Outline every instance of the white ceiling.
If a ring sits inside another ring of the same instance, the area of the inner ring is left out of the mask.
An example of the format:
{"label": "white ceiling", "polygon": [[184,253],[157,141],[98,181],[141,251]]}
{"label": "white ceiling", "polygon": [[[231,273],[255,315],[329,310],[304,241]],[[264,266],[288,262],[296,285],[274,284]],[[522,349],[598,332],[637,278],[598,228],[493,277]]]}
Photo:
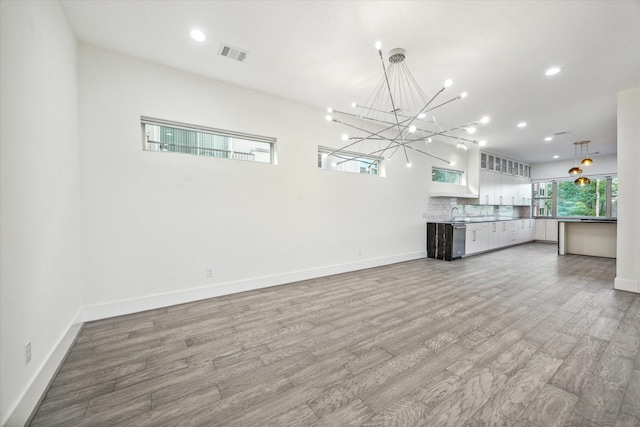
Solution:
{"label": "white ceiling", "polygon": [[[63,8],[79,41],[317,107],[347,109],[354,100],[364,104],[383,74],[374,43],[379,40],[385,52],[399,46],[407,51],[407,64],[423,91],[433,95],[447,78],[453,79],[456,91],[468,91],[469,97],[452,105],[449,120],[462,125],[488,114],[492,120],[473,137],[487,140],[487,151],[532,163],[552,160],[552,155],[574,159],[573,141],[591,140],[590,153],[616,153],[616,95],[619,91],[640,86],[640,1],[233,1],[62,1]],[[217,55],[222,42],[249,51],[246,61],[239,62]],[[193,27],[202,28],[208,39],[198,44],[188,36]],[[559,65],[563,71],[552,78],[544,75],[545,69]],[[545,137],[564,130],[572,133],[544,142]],[[529,125],[522,130],[515,125],[523,119]]]}

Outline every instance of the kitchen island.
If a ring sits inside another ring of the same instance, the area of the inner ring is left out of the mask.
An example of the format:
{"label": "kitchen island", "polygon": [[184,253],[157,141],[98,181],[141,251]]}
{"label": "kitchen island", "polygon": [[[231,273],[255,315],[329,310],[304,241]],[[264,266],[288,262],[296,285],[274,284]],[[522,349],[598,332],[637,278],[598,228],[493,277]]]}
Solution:
{"label": "kitchen island", "polygon": [[617,221],[613,220],[562,220],[558,222],[558,255],[573,254],[612,258],[616,258],[617,230]]}

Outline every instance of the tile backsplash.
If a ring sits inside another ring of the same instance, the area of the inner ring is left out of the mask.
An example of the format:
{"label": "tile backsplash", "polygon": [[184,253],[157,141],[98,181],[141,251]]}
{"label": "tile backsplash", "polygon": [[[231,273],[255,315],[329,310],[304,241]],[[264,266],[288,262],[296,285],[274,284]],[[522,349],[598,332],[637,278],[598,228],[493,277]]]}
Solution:
{"label": "tile backsplash", "polygon": [[530,218],[530,208],[526,206],[501,206],[485,205],[469,204],[466,199],[439,197],[428,198],[427,215],[427,221],[445,221],[451,219],[451,212],[454,207],[459,208],[454,213],[456,219],[472,218],[492,220],[518,218]]}

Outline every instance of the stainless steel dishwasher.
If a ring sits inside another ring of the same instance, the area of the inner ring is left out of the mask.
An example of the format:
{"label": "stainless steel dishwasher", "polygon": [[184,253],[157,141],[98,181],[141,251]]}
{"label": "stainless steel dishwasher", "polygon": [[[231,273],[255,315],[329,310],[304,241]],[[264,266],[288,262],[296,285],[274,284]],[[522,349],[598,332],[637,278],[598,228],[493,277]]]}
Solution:
{"label": "stainless steel dishwasher", "polygon": [[466,237],[466,224],[453,224],[452,227],[453,231],[452,236],[452,259],[460,258],[465,255]]}

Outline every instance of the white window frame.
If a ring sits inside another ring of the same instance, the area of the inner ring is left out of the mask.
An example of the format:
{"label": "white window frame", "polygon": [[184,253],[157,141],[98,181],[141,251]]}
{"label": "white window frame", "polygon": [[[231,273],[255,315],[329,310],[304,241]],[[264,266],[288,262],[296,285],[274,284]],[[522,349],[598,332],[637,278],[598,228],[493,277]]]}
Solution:
{"label": "white window frame", "polygon": [[[381,176],[381,171],[382,163],[380,158],[361,153],[341,150],[338,152],[333,148],[322,146],[318,146],[318,157],[317,162],[318,169],[337,171],[364,175]],[[357,170],[349,170],[349,166],[353,165],[354,161],[358,163]],[[371,165],[367,170],[366,164]]]}
{"label": "white window frame", "polygon": [[[464,171],[460,170],[444,168],[440,167],[432,166],[431,182],[436,183],[448,184],[465,185],[465,178]],[[459,178],[459,182],[455,183],[451,183],[446,181],[434,181],[433,179],[433,175],[434,171],[443,171],[443,172],[456,174]]]}
{"label": "white window frame", "polygon": [[[238,132],[197,125],[188,124],[180,122],[141,116],[141,121],[142,143],[144,151],[165,152],[169,152],[177,154],[185,154],[199,156],[248,161],[259,163],[274,164],[276,159],[275,152],[276,138]],[[255,147],[246,152],[233,151],[233,149],[227,150],[215,149],[202,146],[198,143],[194,146],[181,146],[179,145],[150,140],[146,131],[146,125],[158,126],[194,132],[199,135],[219,136],[243,141],[259,143],[261,147]],[[254,160],[256,153],[268,154],[268,161],[266,160]],[[166,150],[165,146],[170,146],[181,148],[188,152],[172,151]],[[264,144],[268,144],[268,153]]]}

